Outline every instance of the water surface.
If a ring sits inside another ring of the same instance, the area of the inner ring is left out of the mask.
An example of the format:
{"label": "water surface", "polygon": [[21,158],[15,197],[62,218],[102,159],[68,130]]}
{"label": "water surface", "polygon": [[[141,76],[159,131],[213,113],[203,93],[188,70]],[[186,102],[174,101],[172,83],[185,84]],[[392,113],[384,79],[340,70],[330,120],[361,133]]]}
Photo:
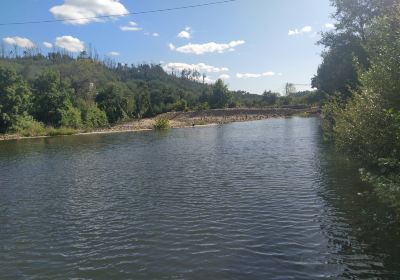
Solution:
{"label": "water surface", "polygon": [[178,129],[167,132],[149,132],[75,136],[0,142],[0,279],[325,279],[400,279],[400,227],[389,208],[379,202],[367,186],[360,182],[357,171],[357,165],[339,155],[322,141],[319,120],[315,118],[289,118],[188,129]]}

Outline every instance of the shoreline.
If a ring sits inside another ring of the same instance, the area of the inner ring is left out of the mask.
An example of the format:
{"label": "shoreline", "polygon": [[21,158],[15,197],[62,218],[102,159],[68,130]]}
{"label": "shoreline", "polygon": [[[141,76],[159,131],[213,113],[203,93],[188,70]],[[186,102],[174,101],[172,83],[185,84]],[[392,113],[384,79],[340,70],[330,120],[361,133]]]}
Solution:
{"label": "shoreline", "polygon": [[[255,108],[216,109],[212,110],[181,112],[170,112],[164,113],[155,117],[137,120],[132,120],[119,124],[113,126],[109,128],[95,129],[91,131],[77,130],[76,133],[65,135],[57,135],[60,136],[83,135],[98,134],[107,134],[129,132],[149,131],[154,130],[154,125],[157,119],[165,118],[169,120],[171,125],[171,129],[180,128],[203,127],[238,122],[254,121],[275,118],[286,117],[290,117],[298,115],[316,115],[320,113],[319,107],[287,106],[285,107]],[[55,137],[50,135],[32,136],[23,136],[15,134],[0,135],[0,141],[4,141]]]}

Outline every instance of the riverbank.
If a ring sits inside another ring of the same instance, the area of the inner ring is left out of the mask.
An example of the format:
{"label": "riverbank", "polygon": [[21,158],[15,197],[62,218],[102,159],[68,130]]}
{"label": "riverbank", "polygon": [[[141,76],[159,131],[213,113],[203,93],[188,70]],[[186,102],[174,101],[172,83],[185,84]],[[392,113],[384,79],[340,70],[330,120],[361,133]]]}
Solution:
{"label": "riverbank", "polygon": [[[168,119],[170,122],[171,128],[181,128],[198,126],[202,125],[221,124],[236,122],[250,121],[281,117],[288,117],[296,115],[311,115],[318,114],[321,110],[317,107],[293,106],[287,106],[285,107],[251,108],[238,108],[220,109],[185,112],[170,112],[159,115],[153,118],[149,118],[129,121],[106,128],[90,130],[79,130],[73,131],[69,130],[67,135],[76,134],[86,134],[128,132],[135,131],[152,130],[157,119]],[[47,137],[56,136],[54,135],[43,135],[30,137],[26,137],[16,134],[7,134],[5,135],[0,135],[0,141],[32,138]]]}

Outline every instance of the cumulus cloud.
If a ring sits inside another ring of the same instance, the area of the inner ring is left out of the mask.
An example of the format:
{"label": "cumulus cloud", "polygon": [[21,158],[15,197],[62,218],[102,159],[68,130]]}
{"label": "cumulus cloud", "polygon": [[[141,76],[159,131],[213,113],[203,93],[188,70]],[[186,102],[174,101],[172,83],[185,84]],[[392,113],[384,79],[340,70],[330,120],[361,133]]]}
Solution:
{"label": "cumulus cloud", "polygon": [[138,24],[132,21],[130,21],[127,25],[123,26],[120,26],[120,29],[123,31],[138,31],[142,30],[142,28],[138,26]]}
{"label": "cumulus cloud", "polygon": [[229,69],[225,67],[221,67],[221,68],[209,65],[202,63],[196,64],[176,63],[168,63],[163,66],[164,70],[171,72],[172,71],[183,71],[181,70],[187,69],[196,70],[202,73],[217,73],[229,71]]}
{"label": "cumulus cloud", "polygon": [[159,37],[161,35],[159,33],[155,32],[151,34],[153,35],[151,36],[155,37]]}
{"label": "cumulus cloud", "polygon": [[237,73],[236,76],[237,78],[242,79],[253,78],[257,78],[266,77],[275,76],[275,72],[266,72],[262,73]]}
{"label": "cumulus cloud", "polygon": [[219,76],[219,79],[226,80],[230,79],[230,75],[226,74],[223,74]]}
{"label": "cumulus cloud", "polygon": [[288,35],[291,36],[296,35],[300,35],[306,33],[312,32],[312,30],[313,30],[311,26],[304,26],[304,27],[299,30],[300,29],[289,30]]}
{"label": "cumulus cloud", "polygon": [[120,54],[120,53],[116,51],[113,51],[109,52],[109,55],[112,56],[119,56]]}
{"label": "cumulus cloud", "polygon": [[31,48],[35,47],[35,45],[32,41],[27,38],[25,38],[16,36],[14,37],[7,37],[3,38],[3,42],[6,44],[11,45],[15,45],[22,48]]}
{"label": "cumulus cloud", "polygon": [[130,12],[117,0],[64,0],[64,2],[62,5],[54,6],[49,10],[54,16],[56,18],[64,21],[64,23],[76,25],[82,25],[87,24],[91,22],[97,22],[104,21],[104,19],[94,18],[92,17],[105,16],[119,16]]}
{"label": "cumulus cloud", "polygon": [[326,23],[325,26],[325,28],[330,29],[334,29],[335,27],[335,25],[331,23]]}
{"label": "cumulus cloud", "polygon": [[43,42],[44,47],[48,48],[52,48],[53,46],[53,44],[49,42],[45,42],[47,41]]}
{"label": "cumulus cloud", "polygon": [[192,31],[191,27],[185,27],[184,31],[183,29],[180,33],[178,33],[177,37],[183,39],[191,39],[192,37]]}
{"label": "cumulus cloud", "polygon": [[55,44],[56,46],[64,49],[71,52],[80,52],[84,51],[85,47],[83,42],[77,38],[75,38],[71,36],[60,36],[62,37],[57,37],[56,40]]}
{"label": "cumulus cloud", "polygon": [[223,43],[221,44],[213,42],[202,44],[192,44],[190,43],[186,45],[180,47],[176,47],[172,44],[169,44],[169,48],[174,51],[181,52],[179,53],[194,54],[199,55],[207,53],[223,53],[227,51],[234,51],[236,47],[240,45],[245,44],[245,41],[241,40],[237,40],[239,41],[232,41],[228,43]]}

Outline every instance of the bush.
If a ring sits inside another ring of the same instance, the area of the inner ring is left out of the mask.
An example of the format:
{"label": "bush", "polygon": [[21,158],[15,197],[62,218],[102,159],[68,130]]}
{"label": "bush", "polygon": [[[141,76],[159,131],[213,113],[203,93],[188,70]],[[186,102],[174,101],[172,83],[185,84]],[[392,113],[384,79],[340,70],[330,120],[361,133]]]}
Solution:
{"label": "bush", "polygon": [[173,108],[173,111],[181,112],[182,111],[186,111],[187,109],[187,101],[183,99],[176,101],[173,105],[172,110]]}
{"label": "bush", "polygon": [[157,130],[165,130],[171,128],[171,125],[169,120],[164,118],[159,118],[161,119],[157,119],[154,125],[154,128]]}
{"label": "bush", "polygon": [[79,109],[75,108],[71,105],[69,105],[64,109],[62,109],[58,110],[59,113],[61,117],[60,124],[61,126],[66,127],[71,127],[76,129],[82,127],[82,124],[81,113]]}
{"label": "bush", "polygon": [[84,123],[86,127],[90,128],[105,127],[109,125],[106,113],[100,109],[95,105],[92,105],[85,111],[84,116]]}
{"label": "bush", "polygon": [[203,102],[205,103],[202,103],[198,105],[195,107],[194,108],[195,111],[198,111],[209,110],[210,108],[209,104],[207,102]]}
{"label": "bush", "polygon": [[43,124],[33,119],[33,117],[29,115],[21,115],[16,118],[14,124],[11,128],[10,131],[14,132],[22,136],[27,137],[39,136],[44,135],[46,134],[46,130]]}

